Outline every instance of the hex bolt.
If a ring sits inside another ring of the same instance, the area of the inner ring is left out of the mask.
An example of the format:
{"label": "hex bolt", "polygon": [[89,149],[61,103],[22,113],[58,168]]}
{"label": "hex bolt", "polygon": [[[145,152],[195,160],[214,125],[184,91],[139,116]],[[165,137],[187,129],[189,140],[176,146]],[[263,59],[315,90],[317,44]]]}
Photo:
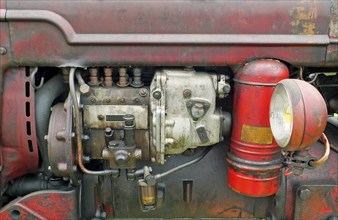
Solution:
{"label": "hex bolt", "polygon": [[113,69],[111,68],[104,68],[104,86],[109,87],[111,87],[113,84],[112,76],[113,74]]}
{"label": "hex bolt", "polygon": [[305,201],[306,200],[307,200],[311,197],[312,193],[309,189],[306,188],[304,189],[299,190],[298,194],[301,199]]}
{"label": "hex bolt", "polygon": [[5,55],[7,52],[6,48],[4,47],[0,47],[0,53],[1,55]]}
{"label": "hex bolt", "polygon": [[113,132],[113,130],[109,127],[108,126],[105,130],[105,135],[108,136],[112,136]]}
{"label": "hex bolt", "polygon": [[160,91],[154,91],[152,95],[154,96],[152,97],[158,100],[161,99],[162,95]]}
{"label": "hex bolt", "polygon": [[189,89],[185,89],[183,92],[183,97],[186,98],[190,98],[192,95],[192,91]]}

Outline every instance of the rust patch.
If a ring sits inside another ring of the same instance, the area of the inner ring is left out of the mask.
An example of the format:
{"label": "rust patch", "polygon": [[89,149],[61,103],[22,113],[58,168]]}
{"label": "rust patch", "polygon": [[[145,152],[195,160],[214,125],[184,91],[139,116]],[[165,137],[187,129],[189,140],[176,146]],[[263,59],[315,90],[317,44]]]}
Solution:
{"label": "rust patch", "polygon": [[293,7],[290,11],[290,15],[292,19],[290,23],[291,24],[293,33],[303,35],[313,35],[317,33],[316,29],[316,25],[315,23],[317,16],[317,12],[316,1],[312,1],[309,6],[310,7],[306,8],[302,6]]}

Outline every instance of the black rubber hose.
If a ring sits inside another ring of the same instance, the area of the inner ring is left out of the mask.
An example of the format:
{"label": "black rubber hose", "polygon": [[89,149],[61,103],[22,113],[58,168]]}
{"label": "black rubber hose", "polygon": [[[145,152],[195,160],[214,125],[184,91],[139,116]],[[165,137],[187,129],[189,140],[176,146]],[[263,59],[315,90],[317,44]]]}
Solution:
{"label": "black rubber hose", "polygon": [[39,149],[42,158],[43,166],[44,170],[42,171],[46,174],[48,173],[48,169],[49,163],[47,147],[47,142],[44,138],[45,135],[47,135],[51,108],[54,100],[66,91],[69,87],[65,85],[62,75],[58,74],[49,80],[36,92],[35,99],[35,110],[36,130]]}
{"label": "black rubber hose", "polygon": [[62,178],[52,178],[46,179],[42,177],[38,176],[34,176],[28,175],[29,176],[19,177],[20,178],[14,180],[11,184],[9,184],[8,188],[5,194],[11,196],[24,196],[30,193],[42,190],[43,190],[60,189],[58,190],[66,189],[68,186],[68,182],[62,180]]}

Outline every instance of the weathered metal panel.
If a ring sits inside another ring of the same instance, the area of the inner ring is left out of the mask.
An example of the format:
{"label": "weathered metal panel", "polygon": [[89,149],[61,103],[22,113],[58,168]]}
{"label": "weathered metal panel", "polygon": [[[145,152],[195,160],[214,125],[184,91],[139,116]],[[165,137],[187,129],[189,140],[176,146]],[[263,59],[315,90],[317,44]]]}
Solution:
{"label": "weathered metal panel", "polygon": [[0,182],[7,182],[15,178],[28,173],[33,173],[37,172],[38,166],[38,149],[37,145],[35,124],[34,103],[34,95],[35,91],[29,82],[29,72],[25,73],[30,69],[20,68],[15,69],[11,69],[5,73],[4,81],[3,108],[1,117],[2,119],[2,124],[0,124],[0,139],[2,147],[1,149],[3,158],[3,166]]}
{"label": "weathered metal panel", "polygon": [[[326,49],[331,40],[328,35],[329,30],[331,1],[325,1],[183,1],[85,1],[80,3],[76,1],[36,1],[8,1],[7,6],[6,20],[10,23],[11,31],[11,52],[13,55],[11,65],[80,66],[124,64],[131,65],[239,65],[256,58],[274,58],[283,60],[296,65],[309,65],[324,66],[326,62]],[[74,8],[81,13],[74,14]]]}
{"label": "weathered metal panel", "polygon": [[0,219],[6,220],[9,219],[75,219],[79,219],[77,211],[77,193],[75,189],[67,191],[51,191],[53,190],[35,192],[28,195],[22,198],[19,198],[13,201],[1,209],[0,215]]}

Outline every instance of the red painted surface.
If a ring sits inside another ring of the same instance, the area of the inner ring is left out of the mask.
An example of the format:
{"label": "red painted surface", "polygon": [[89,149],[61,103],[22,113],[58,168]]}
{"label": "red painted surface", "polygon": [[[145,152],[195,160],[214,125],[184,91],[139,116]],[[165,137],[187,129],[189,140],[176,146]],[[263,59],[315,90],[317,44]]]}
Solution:
{"label": "red painted surface", "polygon": [[32,193],[22,198],[13,201],[9,204],[2,208],[0,214],[0,219],[13,219],[13,212],[20,216],[16,219],[74,219],[78,219],[77,214],[77,205],[76,194],[74,190],[72,191],[44,191],[40,192]]}
{"label": "red painted surface", "polygon": [[[112,65],[116,64],[129,65],[200,65],[240,65],[257,58],[273,58],[281,60],[297,65],[310,65],[323,66],[327,64],[326,59],[330,59],[330,65],[334,65],[331,56],[327,58],[327,47],[331,45],[329,37],[330,10],[332,6],[329,1],[196,1],[85,1],[80,3],[76,1],[30,1],[7,1],[6,19],[11,28],[11,39],[12,45],[9,49],[12,55],[11,59],[7,61],[9,65],[72,66]],[[217,43],[212,40],[206,43],[198,43],[194,41],[193,34],[199,34],[201,39],[206,35],[211,38],[220,35],[226,35],[235,41],[241,37],[253,42],[249,44],[227,42]],[[141,39],[150,39],[153,35],[157,35],[159,40],[154,40],[147,43],[132,43]],[[161,41],[167,39],[166,34],[176,34],[169,45]],[[298,43],[286,40],[288,37],[305,38]],[[263,48],[258,41],[263,38],[258,36],[257,43],[254,39],[260,34],[267,35],[263,39]],[[119,41],[109,41],[122,34],[125,38],[121,37]],[[179,43],[183,38],[191,43]],[[30,16],[22,17],[29,12]],[[74,7],[78,13],[74,14]]]}
{"label": "red painted surface", "polygon": [[[1,131],[0,137],[1,149],[3,157],[3,168],[1,174],[1,182],[4,183],[28,173],[36,173],[38,169],[38,151],[36,138],[35,125],[34,102],[34,90],[29,82],[29,79],[26,75],[25,68],[17,68],[6,72],[4,76],[4,84],[2,117],[2,123],[0,127]],[[28,91],[26,91],[26,84],[28,84]]]}
{"label": "red painted surface", "polygon": [[[283,64],[274,60],[259,60],[246,64],[235,76],[233,115],[233,125],[230,152],[235,158],[228,157],[227,159],[230,164],[228,171],[228,185],[237,192],[251,196],[267,196],[276,193],[278,189],[281,163],[278,165],[278,159],[281,151],[272,137],[270,129],[269,116],[269,111],[270,101],[274,87],[273,85],[283,79],[288,78],[288,68]],[[249,125],[251,130],[258,128],[266,129],[257,135],[270,135],[271,143],[264,143],[254,140],[256,137],[252,139],[244,137],[244,127]],[[249,85],[249,83],[257,83],[260,85]]]}
{"label": "red painted surface", "polygon": [[[337,192],[338,188],[338,171],[337,167],[338,161],[338,153],[331,151],[329,158],[323,165],[315,169],[309,170],[305,170],[302,176],[288,176],[286,182],[285,201],[285,219],[327,219],[338,214],[338,196]],[[319,187],[317,191],[311,189],[313,197],[306,201],[302,201],[298,198],[297,188],[304,185],[320,185],[333,186],[328,190],[323,190]],[[310,146],[309,151],[311,155],[317,158],[323,155],[323,146],[318,142]],[[336,130],[330,130],[326,129],[325,133],[331,142],[336,145],[338,138]],[[300,201],[299,208],[302,209],[300,212],[296,210],[296,203]],[[298,212],[298,216],[294,215]]]}

